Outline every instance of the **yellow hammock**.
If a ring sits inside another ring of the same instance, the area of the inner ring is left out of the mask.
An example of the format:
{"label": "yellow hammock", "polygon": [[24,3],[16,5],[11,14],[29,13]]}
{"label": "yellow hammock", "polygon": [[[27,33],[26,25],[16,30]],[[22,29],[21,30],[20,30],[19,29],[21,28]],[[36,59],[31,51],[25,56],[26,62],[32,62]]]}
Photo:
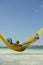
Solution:
{"label": "yellow hammock", "polygon": [[[28,38],[22,42],[21,43],[20,42],[21,46],[13,44],[11,44],[6,40],[2,34],[0,34],[0,39],[11,49],[19,52],[23,51],[27,48],[33,43],[39,39],[35,39],[31,42],[28,41],[32,40],[34,37],[35,36],[32,36]],[[41,28],[37,33],[39,36],[41,36],[39,35],[43,32],[43,28]],[[23,45],[21,44],[24,44],[26,42],[30,43]]]}

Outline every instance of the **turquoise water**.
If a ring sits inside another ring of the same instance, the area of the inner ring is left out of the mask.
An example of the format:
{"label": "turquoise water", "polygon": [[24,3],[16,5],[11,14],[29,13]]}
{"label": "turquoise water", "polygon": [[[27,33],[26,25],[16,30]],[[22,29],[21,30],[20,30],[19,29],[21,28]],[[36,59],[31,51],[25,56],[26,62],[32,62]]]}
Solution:
{"label": "turquoise water", "polygon": [[[35,45],[31,45],[31,46],[26,49],[43,49],[43,46]],[[0,46],[0,49],[6,49],[4,48],[8,49],[8,47]]]}

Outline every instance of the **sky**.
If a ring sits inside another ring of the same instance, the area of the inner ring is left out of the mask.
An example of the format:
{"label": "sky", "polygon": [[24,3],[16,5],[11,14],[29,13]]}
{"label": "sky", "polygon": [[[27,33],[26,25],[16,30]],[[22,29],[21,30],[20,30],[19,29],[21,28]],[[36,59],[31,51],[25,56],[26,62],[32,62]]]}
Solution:
{"label": "sky", "polygon": [[[10,37],[11,37],[13,42],[14,42],[18,39],[20,42],[24,40],[37,32],[39,29],[43,27],[43,0],[0,0],[0,33],[2,33],[6,39]],[[40,39],[36,42],[33,44],[38,45],[43,45],[43,33],[40,37]],[[0,39],[0,46],[4,46],[4,44]]]}

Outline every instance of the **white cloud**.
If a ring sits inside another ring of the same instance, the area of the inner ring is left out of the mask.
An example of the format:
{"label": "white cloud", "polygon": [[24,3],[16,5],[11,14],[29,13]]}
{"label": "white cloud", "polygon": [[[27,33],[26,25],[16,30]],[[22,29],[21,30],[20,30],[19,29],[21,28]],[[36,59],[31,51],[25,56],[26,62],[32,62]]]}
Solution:
{"label": "white cloud", "polygon": [[40,8],[43,8],[43,5],[41,5]]}
{"label": "white cloud", "polygon": [[[38,9],[35,10],[36,13],[38,13],[40,9],[42,9],[43,8],[43,4],[41,4]],[[43,1],[42,0],[42,2],[43,2]]]}

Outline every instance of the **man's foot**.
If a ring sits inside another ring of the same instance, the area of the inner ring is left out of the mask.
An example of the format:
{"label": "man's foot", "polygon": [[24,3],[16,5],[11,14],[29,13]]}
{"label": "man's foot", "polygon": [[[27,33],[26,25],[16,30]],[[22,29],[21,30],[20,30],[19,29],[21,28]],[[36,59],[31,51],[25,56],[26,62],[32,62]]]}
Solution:
{"label": "man's foot", "polygon": [[39,35],[40,34],[36,33],[35,38],[38,39],[39,39]]}

